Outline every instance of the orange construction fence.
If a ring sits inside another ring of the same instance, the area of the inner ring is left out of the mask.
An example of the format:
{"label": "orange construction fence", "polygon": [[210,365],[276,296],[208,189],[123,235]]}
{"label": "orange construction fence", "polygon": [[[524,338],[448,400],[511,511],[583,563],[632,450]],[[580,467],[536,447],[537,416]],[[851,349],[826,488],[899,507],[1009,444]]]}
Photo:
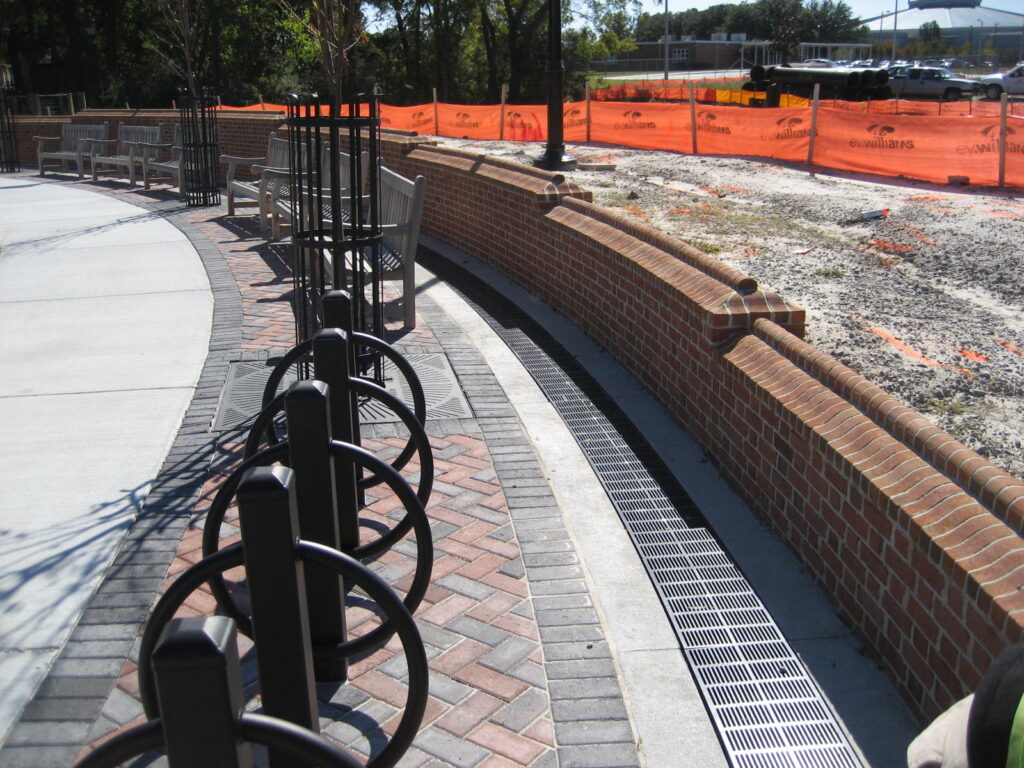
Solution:
{"label": "orange construction fence", "polygon": [[[712,103],[627,102],[594,101],[566,103],[563,108],[564,139],[572,143],[597,142],[641,149],[666,150],[690,154],[764,157],[841,170],[906,177],[945,185],[953,177],[965,177],[971,185],[1024,187],[1024,109],[1008,109],[1004,118],[1001,103],[971,102],[937,103],[900,100],[865,102],[821,101],[816,110],[794,96],[778,108],[736,109],[730,100]],[[545,141],[546,137],[546,105],[454,105],[439,102],[409,107],[380,106],[383,127],[446,137],[486,140]],[[718,91],[727,94],[750,94],[723,99],[758,97],[754,92]],[[265,109],[278,105],[256,105]]]}

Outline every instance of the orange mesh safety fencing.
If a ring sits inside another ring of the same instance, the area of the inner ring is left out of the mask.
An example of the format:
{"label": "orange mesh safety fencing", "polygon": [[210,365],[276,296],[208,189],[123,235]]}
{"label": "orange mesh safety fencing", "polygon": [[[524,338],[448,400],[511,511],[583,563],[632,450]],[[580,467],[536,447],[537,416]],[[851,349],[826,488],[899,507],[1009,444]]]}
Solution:
{"label": "orange mesh safety fencing", "polygon": [[[829,168],[890,176],[901,176],[944,184],[952,177],[966,177],[972,185],[986,186],[999,184],[1000,103],[943,103],[894,100],[867,102],[821,101],[817,117],[813,164]],[[770,109],[738,109],[732,105],[761,95],[743,91],[718,91],[730,95],[724,105],[656,102],[574,102],[563,105],[564,140],[577,143],[589,141],[637,148],[714,155],[763,157],[798,162],[808,160],[812,114],[800,97],[781,97],[788,106]],[[415,131],[422,134],[483,140],[546,141],[546,105],[475,106],[439,103],[405,107],[380,106],[383,127]],[[1008,114],[1004,183],[1024,188],[1024,115]],[[284,109],[278,105],[255,105],[247,110]],[[909,107],[915,114],[902,113]]]}
{"label": "orange mesh safety fencing", "polygon": [[[942,120],[926,119],[916,115],[893,115],[865,114],[822,108],[818,114],[814,162],[831,168],[894,176],[904,176],[944,184],[956,176],[967,177],[972,185],[994,185],[998,183],[1000,121],[998,117],[952,117]],[[1010,156],[1021,154],[1021,140],[1016,137],[1024,137],[1024,122],[1014,117],[1008,129],[1006,182],[1016,185],[1024,185],[1019,161],[1009,162]]]}

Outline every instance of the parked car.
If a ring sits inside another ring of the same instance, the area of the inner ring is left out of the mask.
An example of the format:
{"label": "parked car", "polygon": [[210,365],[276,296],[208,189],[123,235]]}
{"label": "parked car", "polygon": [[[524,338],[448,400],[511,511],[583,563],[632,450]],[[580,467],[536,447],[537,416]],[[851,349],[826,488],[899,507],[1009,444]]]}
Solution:
{"label": "parked car", "polygon": [[993,99],[999,99],[1003,92],[1013,95],[1024,95],[1024,65],[1019,65],[1005,73],[991,75],[980,78],[980,82],[986,98]]}
{"label": "parked car", "polygon": [[798,66],[803,67],[808,67],[812,68],[816,67],[820,68],[825,67],[833,67],[838,66],[836,62],[829,59],[818,58],[814,59],[808,59],[800,63]]}
{"label": "parked car", "polygon": [[969,97],[981,91],[981,84],[977,81],[957,77],[947,69],[936,67],[897,66],[889,69],[890,76],[888,83],[894,97],[903,98],[916,98],[949,101],[959,100],[965,95]]}

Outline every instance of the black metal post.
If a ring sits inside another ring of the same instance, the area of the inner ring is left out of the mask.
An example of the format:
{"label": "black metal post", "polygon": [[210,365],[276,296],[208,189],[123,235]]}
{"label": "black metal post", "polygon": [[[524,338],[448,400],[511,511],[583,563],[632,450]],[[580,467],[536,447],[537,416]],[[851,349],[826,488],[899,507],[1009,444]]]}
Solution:
{"label": "black metal post", "polygon": [[[308,611],[304,591],[304,567],[297,557],[295,542],[299,528],[295,499],[295,479],[291,468],[276,466],[249,469],[240,483],[237,494],[244,547],[244,560],[249,588],[255,642],[264,713],[319,733],[319,722],[313,680],[313,668]],[[282,768],[296,764],[293,759],[271,750],[271,766]]]}
{"label": "black metal post", "polygon": [[[314,337],[313,344],[315,376],[329,385],[331,432],[335,439],[354,445],[359,445],[359,428],[357,398],[349,383],[349,337],[338,328],[325,328]],[[353,463],[335,461],[334,466],[334,480],[336,492],[336,527],[339,538],[335,548],[347,554],[351,553],[359,544],[358,510],[363,506],[362,495],[358,487],[358,473]]]}
{"label": "black metal post", "polygon": [[245,710],[234,621],[224,616],[176,619],[169,623],[155,649],[152,658],[167,757],[171,768],[248,768],[252,765],[250,748],[236,738],[236,723]]}
{"label": "black metal post", "polygon": [[[295,488],[298,511],[299,533],[302,538],[336,549],[341,547],[335,509],[335,479],[338,468],[344,470],[347,462],[335,462],[330,452],[330,441],[332,436],[328,386],[321,381],[299,381],[287,390],[284,401],[289,433],[289,453],[292,467],[301,468],[295,475]],[[314,645],[337,645],[345,641],[345,616],[342,583],[336,573],[316,565],[306,565],[305,570],[305,585],[311,640]],[[347,676],[347,665],[344,659],[314,654],[314,674],[318,682],[344,681]]]}
{"label": "black metal post", "polygon": [[182,151],[180,169],[180,193],[187,206],[194,207],[220,205],[220,193],[218,177],[219,166],[218,133],[216,99],[210,94],[198,88],[196,94],[184,89],[179,90],[179,116],[182,133]]}
{"label": "black metal post", "polygon": [[7,173],[13,173],[19,171],[19,165],[17,155],[17,146],[15,134],[14,116],[16,101],[13,89],[7,88],[0,88],[0,172]]}
{"label": "black metal post", "polygon": [[548,0],[548,21],[549,25],[548,40],[549,46],[547,112],[547,126],[548,136],[545,153],[534,162],[535,166],[550,170],[571,170],[576,168],[577,161],[565,151],[563,124],[563,102],[564,64],[562,58],[561,19],[561,0]]}

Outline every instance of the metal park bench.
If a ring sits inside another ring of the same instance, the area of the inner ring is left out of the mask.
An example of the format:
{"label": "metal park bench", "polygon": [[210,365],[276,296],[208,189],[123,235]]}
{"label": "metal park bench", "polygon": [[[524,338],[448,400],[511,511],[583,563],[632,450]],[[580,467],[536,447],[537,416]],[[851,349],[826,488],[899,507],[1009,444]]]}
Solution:
{"label": "metal park bench", "polygon": [[[142,177],[144,188],[149,190],[151,181],[155,176],[157,180],[168,180],[172,186],[180,187],[180,167],[182,152],[182,136],[181,123],[175,124],[173,138],[171,144],[161,144],[139,143],[139,149],[143,150],[142,165]],[[160,158],[164,153],[164,159]]]}
{"label": "metal park bench", "polygon": [[[119,127],[117,139],[90,139],[91,150],[90,157],[93,181],[97,181],[101,168],[110,166],[127,168],[130,186],[135,185],[136,167],[141,168],[143,157],[147,154],[155,156],[159,150],[140,148],[141,144],[159,144],[162,130],[162,126],[132,126],[123,124]],[[113,146],[113,152],[109,154],[101,154],[104,150]]]}
{"label": "metal park bench", "polygon": [[[228,216],[235,215],[235,209],[239,207],[259,207],[260,229],[263,230],[270,214],[269,201],[261,175],[264,170],[269,169],[281,170],[287,173],[290,164],[289,144],[287,140],[271,135],[268,139],[267,154],[263,157],[243,157],[220,155],[220,161],[228,164],[226,179]],[[239,165],[251,165],[251,171],[257,178],[253,180],[243,180],[235,178]]]}
{"label": "metal park bench", "polygon": [[[58,161],[62,170],[67,171],[69,162],[76,162],[79,178],[83,178],[85,161],[89,156],[90,149],[88,141],[94,139],[101,140],[106,139],[109,123],[95,124],[82,124],[64,123],[61,127],[61,135],[57,137],[32,137],[37,145],[37,159],[40,177],[45,175],[45,160]],[[60,142],[56,149],[46,149],[48,142],[51,146],[56,142]]]}

